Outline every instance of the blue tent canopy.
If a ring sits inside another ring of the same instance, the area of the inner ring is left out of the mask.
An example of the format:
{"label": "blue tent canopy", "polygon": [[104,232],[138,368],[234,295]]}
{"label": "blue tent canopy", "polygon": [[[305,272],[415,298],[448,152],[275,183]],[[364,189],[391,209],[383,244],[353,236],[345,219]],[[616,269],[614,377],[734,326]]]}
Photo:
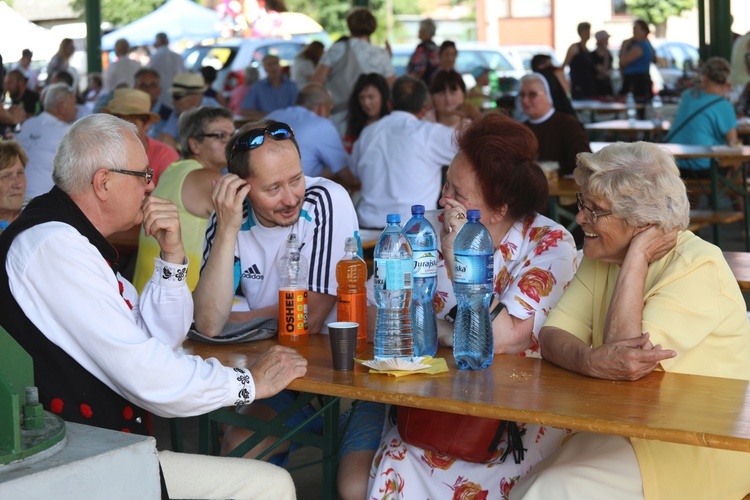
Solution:
{"label": "blue tent canopy", "polygon": [[129,24],[102,37],[102,51],[112,50],[117,39],[124,38],[133,46],[152,45],[157,32],[165,32],[172,42],[186,39],[195,40],[218,37],[219,33],[218,27],[220,20],[218,15],[214,10],[203,7],[190,0],[169,0],[151,13]]}

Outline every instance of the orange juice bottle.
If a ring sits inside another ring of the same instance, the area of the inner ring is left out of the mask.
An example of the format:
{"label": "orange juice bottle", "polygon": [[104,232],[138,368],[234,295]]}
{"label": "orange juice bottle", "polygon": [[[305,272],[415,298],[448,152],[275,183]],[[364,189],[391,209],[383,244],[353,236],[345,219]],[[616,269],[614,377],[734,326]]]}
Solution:
{"label": "orange juice bottle", "polygon": [[308,297],[307,282],[308,266],[306,258],[300,253],[298,239],[296,233],[290,233],[287,239],[285,252],[278,264],[280,279],[278,310],[278,319],[279,341],[281,345],[294,347],[308,344]]}
{"label": "orange juice bottle", "polygon": [[365,262],[359,257],[357,240],[353,237],[347,237],[345,243],[345,255],[338,263],[336,269],[337,287],[337,321],[344,321],[355,322],[359,324],[356,347],[356,352],[361,353],[367,349],[367,325],[366,292],[365,283],[367,279],[367,267]]}

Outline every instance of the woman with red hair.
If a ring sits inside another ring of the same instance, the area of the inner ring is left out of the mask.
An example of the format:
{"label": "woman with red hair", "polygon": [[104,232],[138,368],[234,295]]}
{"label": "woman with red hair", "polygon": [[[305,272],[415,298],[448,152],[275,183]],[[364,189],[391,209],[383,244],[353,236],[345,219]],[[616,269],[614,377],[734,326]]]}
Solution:
{"label": "woman with red hair", "polygon": [[[458,151],[449,168],[440,203],[445,209],[440,218],[441,247],[439,252],[437,293],[435,298],[440,343],[445,346],[452,346],[453,326],[450,320],[455,314],[456,300],[449,271],[454,263],[453,244],[456,234],[466,222],[467,210],[481,210],[481,221],[490,232],[494,246],[494,297],[490,306],[495,353],[540,357],[537,335],[550,311],[556,304],[576,270],[576,248],[571,234],[560,225],[538,213],[546,203],[548,192],[547,180],[536,161],[538,145],[535,136],[528,128],[501,114],[488,114],[470,124],[458,137]],[[531,467],[558,447],[567,431],[534,424],[498,422],[498,428],[513,429],[500,432],[498,445],[484,462],[470,462],[456,457],[429,442],[422,447],[405,442],[395,425],[384,433],[370,473],[369,498],[380,498],[389,492],[403,498],[455,498],[460,491],[487,492],[487,498],[502,498]],[[440,424],[442,413],[432,412],[436,431],[453,431]],[[486,452],[492,439],[483,445]]]}

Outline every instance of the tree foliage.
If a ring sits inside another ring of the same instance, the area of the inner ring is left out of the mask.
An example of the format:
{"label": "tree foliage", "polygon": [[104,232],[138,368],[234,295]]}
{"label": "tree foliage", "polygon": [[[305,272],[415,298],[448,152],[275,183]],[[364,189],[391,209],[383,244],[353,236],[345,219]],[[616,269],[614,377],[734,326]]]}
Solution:
{"label": "tree foliage", "polygon": [[682,12],[692,10],[695,6],[695,0],[625,0],[629,12],[634,16],[654,25],[660,25],[666,23],[668,17],[679,16]]}
{"label": "tree foliage", "polygon": [[[285,0],[286,5],[289,10],[303,13],[314,19],[324,27],[335,41],[339,36],[349,34],[346,22],[346,15],[352,5],[348,2],[339,0]],[[386,25],[386,0],[370,0],[371,9],[378,22],[378,28],[373,37],[375,43],[381,43],[385,41]],[[413,0],[392,0],[394,15],[405,14],[413,14],[417,15],[421,13],[417,3]]]}
{"label": "tree foliage", "polygon": [[[102,22],[109,22],[118,27],[126,25],[152,12],[157,8],[164,4],[166,0],[101,0],[101,18]],[[71,6],[76,13],[83,14],[85,11],[85,6],[86,0],[71,0]]]}

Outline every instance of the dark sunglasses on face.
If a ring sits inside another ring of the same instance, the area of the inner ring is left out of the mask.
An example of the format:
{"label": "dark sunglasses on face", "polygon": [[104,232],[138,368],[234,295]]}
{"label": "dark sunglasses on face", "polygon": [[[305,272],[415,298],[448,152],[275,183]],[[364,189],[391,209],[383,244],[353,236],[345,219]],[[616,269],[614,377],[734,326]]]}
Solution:
{"label": "dark sunglasses on face", "polygon": [[520,99],[524,99],[526,97],[530,97],[528,98],[532,100],[536,98],[539,94],[538,92],[533,91],[527,92],[523,92],[523,91],[518,93],[518,95]]}
{"label": "dark sunglasses on face", "polygon": [[266,134],[276,141],[280,141],[290,139],[294,137],[294,132],[290,126],[281,122],[275,122],[264,128],[251,129],[240,136],[234,144],[229,156],[230,164],[235,153],[252,150],[258,148],[264,143]]}

